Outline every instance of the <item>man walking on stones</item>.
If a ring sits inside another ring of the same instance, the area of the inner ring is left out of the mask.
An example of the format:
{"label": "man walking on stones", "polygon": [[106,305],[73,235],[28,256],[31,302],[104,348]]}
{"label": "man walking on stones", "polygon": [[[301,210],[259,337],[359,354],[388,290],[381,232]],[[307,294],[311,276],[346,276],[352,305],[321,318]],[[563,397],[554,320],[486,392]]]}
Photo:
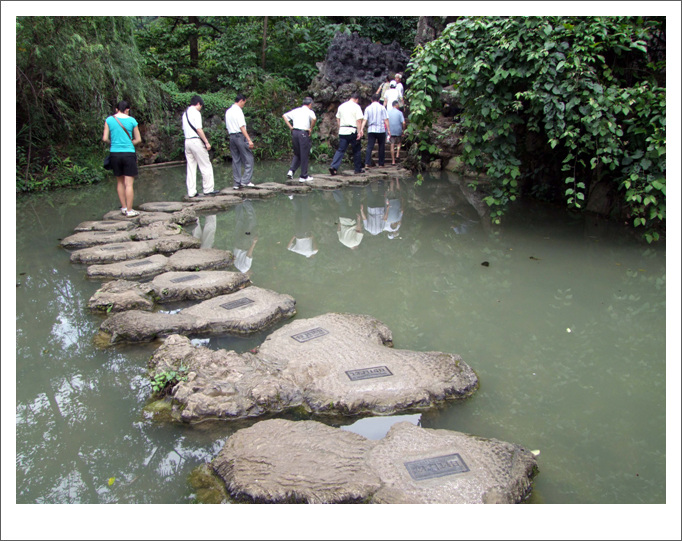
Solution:
{"label": "man walking on stones", "polygon": [[247,132],[245,118],[242,110],[246,101],[246,97],[241,93],[236,96],[235,103],[226,111],[225,118],[226,127],[229,135],[230,146],[230,150],[232,157],[234,189],[237,190],[246,187],[251,187],[255,185],[251,181],[253,173],[254,159],[252,150],[254,146],[253,142]]}
{"label": "man walking on stones", "polygon": [[371,166],[371,156],[375,142],[378,141],[378,165],[383,168],[385,160],[385,146],[387,134],[390,136],[390,131],[388,118],[388,114],[385,108],[379,104],[379,94],[372,95],[372,103],[366,108],[364,113],[363,128],[367,126],[368,141],[365,159],[365,167]]}
{"label": "man walking on stones", "polygon": [[291,131],[294,154],[287,176],[290,180],[300,165],[301,171],[300,182],[310,182],[314,178],[308,175],[309,154],[312,145],[311,138],[312,130],[316,122],[316,116],[312,109],[313,98],[307,97],[302,101],[302,106],[288,112],[283,115],[283,119]]}
{"label": "man walking on stones", "polygon": [[405,121],[404,116],[399,107],[399,103],[397,100],[392,103],[393,107],[388,112],[390,136],[390,149],[392,162],[392,166],[396,164],[396,159],[399,160],[400,156],[399,156],[403,132],[405,128]]}
{"label": "man walking on stones", "polygon": [[357,174],[366,172],[362,167],[361,143],[361,139],[363,135],[363,123],[364,119],[362,109],[358,104],[360,96],[358,92],[354,92],[348,101],[340,105],[336,114],[339,138],[339,146],[334,156],[329,170],[331,175],[336,175],[341,164],[347,148],[352,148],[354,166],[354,172]]}
{"label": "man walking on stones", "polygon": [[186,175],[187,194],[191,199],[197,195],[196,180],[196,171],[198,166],[202,176],[203,195],[213,195],[217,193],[214,189],[214,179],[212,166],[208,152],[211,147],[202,128],[202,118],[200,112],[204,104],[203,100],[198,94],[191,98],[190,105],[182,117],[182,125],[185,138],[185,154],[187,162]]}

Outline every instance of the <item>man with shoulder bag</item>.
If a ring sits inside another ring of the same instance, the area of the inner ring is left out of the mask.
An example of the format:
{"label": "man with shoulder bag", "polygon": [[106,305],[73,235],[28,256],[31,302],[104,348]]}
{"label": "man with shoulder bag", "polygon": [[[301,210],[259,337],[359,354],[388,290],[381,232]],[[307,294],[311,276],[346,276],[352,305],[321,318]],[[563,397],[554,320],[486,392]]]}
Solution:
{"label": "man with shoulder bag", "polygon": [[188,198],[197,197],[196,176],[197,165],[202,176],[203,195],[214,195],[219,192],[214,190],[214,178],[212,166],[208,152],[211,147],[202,128],[202,120],[200,112],[204,104],[203,100],[200,96],[196,95],[191,98],[191,104],[182,116],[182,125],[185,138],[185,155],[187,162],[186,184]]}

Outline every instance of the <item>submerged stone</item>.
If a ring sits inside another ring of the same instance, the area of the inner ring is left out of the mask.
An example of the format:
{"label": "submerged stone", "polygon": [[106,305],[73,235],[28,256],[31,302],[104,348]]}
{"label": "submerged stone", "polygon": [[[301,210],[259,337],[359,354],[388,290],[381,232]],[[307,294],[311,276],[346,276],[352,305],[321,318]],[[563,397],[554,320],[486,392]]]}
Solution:
{"label": "submerged stone", "polygon": [[[459,356],[440,352],[418,352],[392,349],[392,334],[385,325],[372,317],[346,314],[327,314],[310,319],[295,320],[269,335],[255,355],[242,355],[192,347],[181,337],[170,336],[153,355],[155,365],[173,366],[181,358],[185,366],[189,366],[191,374],[187,382],[181,382],[173,389],[173,397],[181,405],[183,421],[194,422],[208,418],[223,419],[247,418],[297,408],[318,414],[335,415],[388,414],[436,406],[448,399],[463,398],[474,393],[479,383],[475,373]],[[248,288],[241,293],[248,297],[251,293]]]}
{"label": "submerged stone", "polygon": [[382,440],[373,441],[356,434],[312,421],[290,421],[277,419],[259,422],[251,427],[239,430],[229,438],[210,466],[224,482],[231,496],[238,499],[267,503],[349,503],[354,502],[420,504],[426,503],[451,504],[519,503],[528,498],[532,489],[532,480],[537,472],[537,462],[532,453],[519,445],[447,430],[436,430],[421,428],[407,422],[396,423]]}
{"label": "submerged stone", "polygon": [[[292,297],[256,287],[250,287],[245,290],[226,295],[221,295],[175,313],[149,312],[134,310],[120,313],[110,317],[101,324],[98,343],[113,344],[119,342],[146,342],[176,334],[198,336],[225,334],[245,335],[260,331],[282,319],[293,316],[295,312],[295,302]],[[180,369],[181,360],[176,369]],[[163,363],[166,368],[170,363]]]}

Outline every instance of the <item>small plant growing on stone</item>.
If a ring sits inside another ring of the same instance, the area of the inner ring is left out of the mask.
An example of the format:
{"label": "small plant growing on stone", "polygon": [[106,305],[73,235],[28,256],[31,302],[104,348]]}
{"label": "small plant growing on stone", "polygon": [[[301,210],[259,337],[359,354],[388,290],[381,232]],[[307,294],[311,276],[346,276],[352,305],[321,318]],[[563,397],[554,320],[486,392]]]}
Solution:
{"label": "small plant growing on stone", "polygon": [[188,369],[182,365],[176,370],[169,370],[158,373],[151,380],[152,392],[159,397],[161,397],[167,394],[171,388],[181,381],[187,381],[187,373]]}

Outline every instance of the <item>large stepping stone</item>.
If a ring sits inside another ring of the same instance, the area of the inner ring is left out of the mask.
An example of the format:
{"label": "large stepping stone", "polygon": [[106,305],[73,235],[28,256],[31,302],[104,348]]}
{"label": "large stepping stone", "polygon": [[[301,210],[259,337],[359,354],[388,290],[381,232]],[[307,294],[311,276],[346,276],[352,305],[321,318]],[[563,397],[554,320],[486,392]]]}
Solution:
{"label": "large stepping stone", "polygon": [[161,254],[157,254],[138,260],[117,262],[106,264],[89,266],[86,271],[87,277],[93,279],[119,279],[132,280],[149,278],[165,272],[174,271],[191,271],[224,269],[232,265],[234,258],[231,252],[217,249],[189,249],[181,250],[168,257]]}
{"label": "large stepping stone", "polygon": [[185,196],[184,200],[191,202],[187,205],[195,212],[204,212],[225,210],[242,202],[242,198],[231,194],[230,195],[198,196],[195,198],[189,198]]}
{"label": "large stepping stone", "polygon": [[169,258],[161,254],[156,254],[138,260],[126,261],[104,264],[91,265],[87,267],[86,274],[87,278],[104,280],[109,279],[119,279],[128,280],[143,279],[158,275],[168,270],[168,264]]}
{"label": "large stepping stone", "polygon": [[140,216],[138,221],[141,226],[149,225],[156,222],[182,225],[186,225],[196,223],[198,219],[196,212],[188,206],[181,210],[172,213],[164,212],[146,212]]}
{"label": "large stepping stone", "polygon": [[312,188],[308,183],[286,184],[282,184],[275,182],[266,182],[258,185],[258,187],[262,189],[266,189],[272,192],[282,192],[286,194],[302,194],[310,192]]}
{"label": "large stepping stone", "polygon": [[159,239],[183,234],[182,228],[179,224],[162,222],[156,222],[133,229],[130,233],[130,237],[134,240],[139,241]]}
{"label": "large stepping stone", "polygon": [[171,213],[181,211],[186,206],[181,202],[149,202],[140,204],[139,209],[146,212],[156,212]]}
{"label": "large stepping stone", "polygon": [[181,249],[198,248],[202,245],[200,240],[183,232],[173,236],[160,238],[152,240],[114,243],[86,248],[72,252],[70,259],[72,263],[81,263],[89,265],[109,263],[134,259],[140,259],[156,253],[174,253]]}
{"label": "large stepping stone", "polygon": [[82,222],[74,229],[76,232],[91,231],[124,231],[135,228],[135,224],[131,222],[120,220],[107,220],[105,221],[88,221]]}
{"label": "large stepping stone", "polygon": [[177,271],[167,272],[156,276],[150,284],[156,295],[158,302],[163,303],[191,300],[204,300],[235,291],[251,284],[248,276],[240,272],[213,270],[208,271]]}
{"label": "large stepping stone", "polygon": [[[341,188],[348,185],[348,181],[339,177],[339,175],[334,176],[328,175],[325,177],[316,176],[314,176],[312,181],[304,183],[315,189],[332,190]],[[291,185],[302,184],[296,178],[287,180],[287,185]]]}
{"label": "large stepping stone", "polygon": [[218,249],[188,249],[178,251],[171,255],[168,261],[167,268],[168,271],[186,271],[215,270],[229,267],[233,264],[234,258],[232,252]]}
{"label": "large stepping stone", "polygon": [[110,231],[85,231],[76,233],[64,238],[59,245],[67,249],[81,249],[94,246],[115,243],[132,242],[131,230],[126,230],[120,231],[112,230]]}
{"label": "large stepping stone", "polygon": [[250,287],[244,290],[226,295],[222,295],[174,313],[152,313],[139,310],[132,310],[114,314],[102,323],[97,341],[101,345],[107,345],[119,342],[146,342],[172,335],[190,341],[183,335],[204,336],[222,334],[246,335],[260,331],[280,320],[295,315],[295,302],[292,297],[256,287]]}
{"label": "large stepping stone", "polygon": [[313,421],[290,421],[277,419],[264,421],[234,433],[210,465],[233,498],[260,503],[353,503],[452,504],[519,503],[528,498],[532,489],[532,480],[537,472],[537,462],[533,453],[518,445],[447,430],[436,430],[421,428],[407,422],[395,423],[383,439],[376,441]]}
{"label": "large stepping stone", "polygon": [[[343,314],[327,314],[311,319],[295,320],[269,335],[255,355],[227,355],[223,352],[193,347],[184,336],[170,336],[150,359],[151,378],[166,370],[178,370],[181,364],[190,370],[189,381],[177,383],[172,392],[181,421],[193,422],[211,418],[218,419],[242,419],[298,408],[317,414],[344,415],[389,414],[437,406],[449,399],[464,398],[474,393],[478,386],[478,380],[472,369],[457,355],[438,352],[418,352],[391,349],[392,337],[390,330],[376,319],[366,316]],[[247,289],[242,292],[248,297],[251,291]]]}

